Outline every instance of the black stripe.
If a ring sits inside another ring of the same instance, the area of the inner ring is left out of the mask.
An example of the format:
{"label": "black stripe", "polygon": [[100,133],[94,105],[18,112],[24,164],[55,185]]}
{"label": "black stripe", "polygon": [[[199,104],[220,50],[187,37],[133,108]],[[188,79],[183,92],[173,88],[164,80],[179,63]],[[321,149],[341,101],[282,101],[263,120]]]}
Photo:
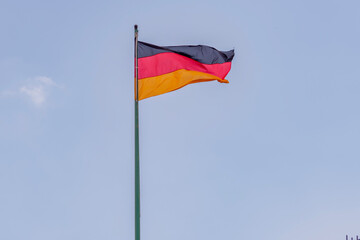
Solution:
{"label": "black stripe", "polygon": [[226,51],[219,51],[212,47],[204,45],[195,45],[173,46],[158,46],[151,44],[139,41],[138,44],[138,56],[139,58],[152,56],[160,53],[171,52],[179,54],[190,58],[202,63],[206,64],[210,64],[223,63],[232,61],[234,54],[234,50]]}

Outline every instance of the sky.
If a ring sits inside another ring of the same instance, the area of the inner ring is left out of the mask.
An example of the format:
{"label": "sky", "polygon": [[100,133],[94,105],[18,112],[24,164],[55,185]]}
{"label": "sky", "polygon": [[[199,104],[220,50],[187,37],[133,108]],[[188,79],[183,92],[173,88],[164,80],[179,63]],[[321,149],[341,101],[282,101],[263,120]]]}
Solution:
{"label": "sky", "polygon": [[196,1],[142,1],[89,1],[1,0],[0,8],[0,240],[76,240],[119,240],[134,239],[134,171],[133,26],[139,24],[139,40],[158,45],[206,44],[225,51],[235,48],[235,57],[228,77],[229,84],[214,82],[192,84],[177,91],[140,101],[141,220],[141,240],[227,239],[310,240],[321,239],[336,240],[359,234],[360,196],[360,146],[360,80],[360,2],[355,0],[331,1],[320,0],[288,1],[283,0],[227,1],[202,0]]}

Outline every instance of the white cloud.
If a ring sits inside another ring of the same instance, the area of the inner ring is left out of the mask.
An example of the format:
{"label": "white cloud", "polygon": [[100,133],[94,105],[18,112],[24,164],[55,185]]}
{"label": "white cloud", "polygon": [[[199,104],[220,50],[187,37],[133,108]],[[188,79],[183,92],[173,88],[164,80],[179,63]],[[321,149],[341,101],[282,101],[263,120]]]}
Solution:
{"label": "white cloud", "polygon": [[38,76],[36,77],[28,80],[26,84],[20,87],[19,92],[24,95],[28,97],[35,106],[39,107],[43,106],[46,102],[49,96],[51,88],[55,87],[59,87],[51,78],[44,76]]}
{"label": "white cloud", "polygon": [[20,88],[20,93],[27,95],[35,105],[39,107],[40,106],[44,104],[46,100],[46,94],[43,86],[41,85],[37,86],[24,86]]}
{"label": "white cloud", "polygon": [[51,92],[54,88],[60,88],[60,89],[64,88],[60,86],[54,82],[51,78],[44,76],[36,76],[36,77],[28,79],[26,82],[15,91],[13,90],[9,90],[1,91],[0,93],[0,97],[8,98],[9,97],[16,97],[23,96],[29,99],[36,107],[40,107],[46,104]]}
{"label": "white cloud", "polygon": [[35,81],[37,81],[46,85],[53,86],[57,86],[53,80],[51,78],[43,76],[39,76],[35,78],[34,77]]}

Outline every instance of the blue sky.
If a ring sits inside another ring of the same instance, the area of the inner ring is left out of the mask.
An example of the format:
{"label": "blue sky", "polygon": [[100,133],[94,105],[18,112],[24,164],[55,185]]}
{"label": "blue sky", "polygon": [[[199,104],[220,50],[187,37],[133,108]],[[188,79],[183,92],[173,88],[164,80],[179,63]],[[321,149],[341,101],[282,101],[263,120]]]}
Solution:
{"label": "blue sky", "polygon": [[227,239],[252,239],[265,238],[270,240],[307,239],[344,239],[345,234],[359,234],[360,196],[359,187],[360,95],[360,27],[359,1],[212,1],[39,1],[16,1],[2,0],[0,10],[0,227],[0,240],[133,239],[134,231],[133,164],[133,24],[139,24],[139,40],[159,45],[206,44],[221,50],[235,49],[236,55],[228,78],[231,84],[220,84],[216,82],[194,84],[178,91],[141,101],[140,108],[141,192],[142,240]]}

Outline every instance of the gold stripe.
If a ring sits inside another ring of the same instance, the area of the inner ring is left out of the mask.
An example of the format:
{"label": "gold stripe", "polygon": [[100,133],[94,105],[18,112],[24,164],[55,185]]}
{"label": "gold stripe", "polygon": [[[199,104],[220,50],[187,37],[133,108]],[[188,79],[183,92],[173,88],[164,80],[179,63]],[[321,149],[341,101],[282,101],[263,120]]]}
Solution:
{"label": "gold stripe", "polygon": [[200,82],[204,82],[216,80],[222,83],[229,83],[227,79],[222,79],[216,76],[202,72],[185,70],[186,69],[182,69],[173,72],[154,77],[139,79],[139,100],[145,99],[150,97],[155,96],[176,90],[185,86],[189,84]]}

